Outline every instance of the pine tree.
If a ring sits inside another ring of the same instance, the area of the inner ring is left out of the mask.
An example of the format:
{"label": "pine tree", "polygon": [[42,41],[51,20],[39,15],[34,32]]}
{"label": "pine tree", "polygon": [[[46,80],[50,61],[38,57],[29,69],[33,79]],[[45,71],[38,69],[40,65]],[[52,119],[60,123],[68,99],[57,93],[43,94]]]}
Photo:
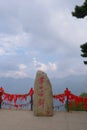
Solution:
{"label": "pine tree", "polygon": [[[77,18],[83,18],[87,16],[87,0],[84,0],[86,1],[82,4],[84,5],[78,6],[76,4],[75,9],[74,13],[73,11],[72,14],[72,15],[76,17]],[[87,43],[84,44],[80,46],[80,47],[83,54],[80,55],[83,57],[87,57]],[[87,61],[83,61],[85,62],[83,63],[87,65]]]}
{"label": "pine tree", "polygon": [[87,16],[87,0],[84,0],[86,1],[82,4],[84,5],[78,6],[76,4],[75,9],[74,13],[73,11],[72,14],[72,15],[78,18],[85,18],[83,17]]}
{"label": "pine tree", "polygon": [[[80,46],[82,52],[81,56],[83,57],[87,57],[87,43],[84,44]],[[87,64],[87,61],[84,61],[84,64]]]}

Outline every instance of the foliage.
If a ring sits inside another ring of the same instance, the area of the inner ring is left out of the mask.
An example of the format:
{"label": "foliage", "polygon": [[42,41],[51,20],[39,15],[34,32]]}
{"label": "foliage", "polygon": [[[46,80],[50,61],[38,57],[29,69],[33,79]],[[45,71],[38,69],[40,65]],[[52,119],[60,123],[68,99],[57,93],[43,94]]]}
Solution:
{"label": "foliage", "polygon": [[[83,57],[87,57],[87,43],[84,44],[80,46],[80,47],[83,54],[80,55]],[[87,64],[87,61],[84,61],[84,64]]]}
{"label": "foliage", "polygon": [[[74,12],[72,12],[72,15],[78,18],[83,18],[87,16],[87,0],[84,0],[86,1],[82,4],[84,5],[78,6],[76,4]],[[87,43],[84,44],[80,46],[80,47],[83,54],[80,55],[83,57],[87,57]],[[83,63],[87,65],[87,61],[83,61],[85,62]]]}
{"label": "foliage", "polygon": [[84,92],[79,95],[82,97],[87,97],[87,93],[85,92]]}
{"label": "foliage", "polygon": [[84,0],[86,1],[82,4],[84,5],[78,6],[76,4],[75,9],[74,13],[73,11],[72,14],[72,15],[78,18],[85,18],[83,17],[87,16],[87,0]]}
{"label": "foliage", "polygon": [[74,111],[85,111],[85,108],[83,107],[84,105],[82,102],[77,105],[76,106],[76,102],[74,100],[72,103],[72,107],[69,107],[69,110]]}
{"label": "foliage", "polygon": [[[84,106],[83,108],[84,104],[85,103],[81,102],[77,105],[76,104],[75,100],[74,102],[73,100],[71,106],[69,102],[68,105],[68,109],[67,107],[67,103],[65,103],[65,109],[68,110],[69,108],[69,111],[85,111],[85,110]],[[87,97],[87,93],[84,92],[79,95],[82,97]]]}

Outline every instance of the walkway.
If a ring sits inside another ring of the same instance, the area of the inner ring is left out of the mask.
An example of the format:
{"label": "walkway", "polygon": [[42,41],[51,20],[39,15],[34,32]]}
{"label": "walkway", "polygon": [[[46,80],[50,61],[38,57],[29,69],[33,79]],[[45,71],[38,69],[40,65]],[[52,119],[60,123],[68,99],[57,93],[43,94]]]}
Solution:
{"label": "walkway", "polygon": [[19,111],[13,110],[0,110],[0,130],[87,130],[87,112],[68,112],[70,113],[66,112],[55,112],[53,117],[36,117],[32,114],[34,113],[30,111],[17,110]]}

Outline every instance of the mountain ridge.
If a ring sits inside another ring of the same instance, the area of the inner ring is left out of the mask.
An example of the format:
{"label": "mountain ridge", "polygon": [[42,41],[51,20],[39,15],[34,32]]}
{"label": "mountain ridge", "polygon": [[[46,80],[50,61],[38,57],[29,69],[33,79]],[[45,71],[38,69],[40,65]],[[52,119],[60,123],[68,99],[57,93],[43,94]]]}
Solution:
{"label": "mountain ridge", "polygon": [[[76,76],[72,75],[73,76],[69,76],[64,78],[50,78],[50,81],[52,85],[53,92],[54,94],[57,93],[55,94],[63,93],[66,88],[68,87],[72,93],[79,95],[83,92],[87,92],[87,75]],[[1,79],[0,77],[0,86],[2,86],[4,88],[5,92],[12,93],[28,93],[30,88],[33,87],[34,87],[34,79],[32,78],[18,78],[20,79],[14,78],[9,78],[11,77],[6,78],[2,77]]]}

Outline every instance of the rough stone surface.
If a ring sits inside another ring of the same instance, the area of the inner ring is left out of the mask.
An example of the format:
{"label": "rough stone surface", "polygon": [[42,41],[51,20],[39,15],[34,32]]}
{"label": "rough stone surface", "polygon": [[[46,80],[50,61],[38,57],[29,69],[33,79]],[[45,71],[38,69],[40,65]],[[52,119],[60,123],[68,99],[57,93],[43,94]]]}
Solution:
{"label": "rough stone surface", "polygon": [[34,115],[37,116],[52,116],[53,114],[53,97],[51,84],[47,76],[47,74],[41,71],[38,71],[36,75],[36,77],[34,85],[34,94],[33,107]]}

